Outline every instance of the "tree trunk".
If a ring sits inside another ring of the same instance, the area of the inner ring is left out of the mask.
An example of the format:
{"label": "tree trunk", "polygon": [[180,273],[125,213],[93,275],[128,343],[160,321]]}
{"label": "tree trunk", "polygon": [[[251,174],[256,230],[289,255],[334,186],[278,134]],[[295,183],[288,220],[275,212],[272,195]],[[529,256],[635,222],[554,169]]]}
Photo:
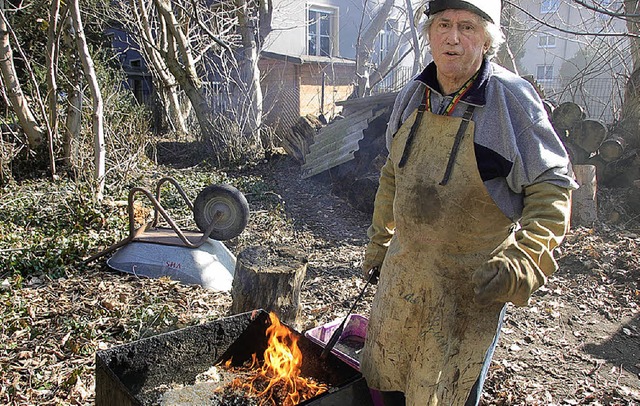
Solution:
{"label": "tree trunk", "polygon": [[103,196],[105,181],[105,158],[106,154],[105,149],[103,118],[103,102],[102,97],[94,67],[93,60],[89,52],[81,18],[79,4],[79,0],[72,0],[70,3],[70,13],[73,25],[76,35],[76,41],[79,57],[82,63],[84,73],[88,83],[91,92],[93,104],[92,127],[94,138],[94,161],[95,167],[94,180],[96,183],[96,198],[101,200]]}
{"label": "tree trunk", "polygon": [[241,57],[239,63],[239,92],[240,110],[246,118],[245,125],[243,128],[243,133],[246,138],[250,138],[254,133],[258,140],[260,134],[255,134],[260,128],[262,121],[263,103],[262,92],[260,84],[260,73],[258,65],[259,52],[257,43],[255,39],[257,34],[256,30],[252,26],[249,16],[248,3],[244,0],[236,0],[238,27],[240,35],[242,39],[242,47],[239,53]]}
{"label": "tree trunk", "polygon": [[155,0],[154,3],[160,15],[166,46],[164,50],[163,60],[168,70],[175,79],[185,93],[195,113],[200,129],[200,139],[213,139],[213,126],[212,124],[209,104],[203,94],[200,81],[197,75],[194,63],[189,48],[188,42],[169,6],[166,2],[159,0]]}
{"label": "tree trunk", "polygon": [[306,274],[307,260],[300,252],[288,247],[281,247],[274,249],[269,249],[262,247],[250,247],[241,252],[237,259],[231,294],[233,302],[230,313],[235,314],[258,309],[275,312],[282,322],[297,329],[302,325],[300,295],[302,283]]}
{"label": "tree trunk", "polygon": [[[423,59],[424,57],[419,39],[420,35],[417,31],[416,27],[420,25],[412,23],[416,20],[411,0],[407,0],[405,5],[409,22],[410,31],[411,35],[413,52],[414,52],[414,60],[412,70],[412,76],[418,73],[423,66]],[[419,8],[419,13],[422,13],[422,8]],[[419,18],[423,17],[420,14],[418,17]]]}
{"label": "tree trunk", "polygon": [[51,173],[55,176],[56,170],[55,165],[54,140],[57,136],[58,128],[57,94],[58,94],[57,82],[59,47],[58,28],[60,5],[60,0],[52,0],[50,6],[49,25],[47,33],[47,52],[46,56],[47,60],[47,102],[49,113],[49,145],[50,163]]}
{"label": "tree trunk", "polygon": [[367,67],[370,61],[371,54],[373,50],[372,48],[380,31],[384,29],[386,21],[388,20],[391,10],[394,4],[394,0],[386,0],[376,12],[374,17],[366,28],[361,34],[356,45],[357,51],[356,57],[357,97],[364,97],[370,93],[369,74]]}
{"label": "tree trunk", "polygon": [[572,226],[590,226],[598,219],[597,210],[597,188],[596,167],[592,165],[574,165],[573,167],[575,174],[576,180],[579,185],[579,189],[573,192],[572,199],[572,207],[571,220]]}
{"label": "tree trunk", "polygon": [[12,109],[15,114],[22,129],[26,134],[28,142],[31,147],[35,147],[41,145],[44,133],[44,129],[39,125],[32,111],[27,102],[22,90],[13,62],[13,53],[10,41],[8,23],[5,14],[5,0],[0,0],[0,71]]}
{"label": "tree trunk", "polygon": [[173,38],[174,42],[177,46],[177,50],[188,79],[196,88],[200,87],[199,79],[195,67],[195,63],[191,54],[188,38],[180,27],[180,24],[173,13],[171,6],[171,2],[167,0],[154,0],[157,9],[165,22],[164,26],[168,31],[167,35]]}
{"label": "tree trunk", "polygon": [[74,68],[72,88],[67,99],[66,114],[66,119],[64,131],[63,150],[63,162],[65,165],[70,167],[73,163],[72,155],[73,157],[73,140],[76,140],[80,138],[82,117],[82,97],[81,82],[82,78],[78,70]]}
{"label": "tree trunk", "polygon": [[[626,140],[630,147],[634,148],[640,146],[640,39],[636,37],[629,37],[631,52],[633,63],[633,71],[626,85],[624,100],[622,107],[620,129],[618,130]],[[624,3],[627,25],[627,29],[629,33],[637,36],[640,32],[640,20],[637,15],[640,11],[638,0],[625,0]]]}
{"label": "tree trunk", "polygon": [[175,45],[175,38],[170,35],[167,36],[168,46],[165,57],[166,65],[185,93],[195,113],[200,129],[200,140],[213,139],[214,134],[209,105],[203,94],[203,93],[197,82],[194,82],[189,74],[189,69],[185,69],[176,56],[177,52]]}
{"label": "tree trunk", "polygon": [[188,130],[186,125],[185,116],[182,111],[177,90],[178,85],[175,78],[171,73],[165,63],[158,49],[153,45],[158,42],[152,33],[148,17],[148,8],[143,0],[131,0],[130,5],[135,19],[142,51],[154,77],[155,77],[158,88],[158,95],[163,98],[163,103],[169,125],[180,135],[187,134]]}

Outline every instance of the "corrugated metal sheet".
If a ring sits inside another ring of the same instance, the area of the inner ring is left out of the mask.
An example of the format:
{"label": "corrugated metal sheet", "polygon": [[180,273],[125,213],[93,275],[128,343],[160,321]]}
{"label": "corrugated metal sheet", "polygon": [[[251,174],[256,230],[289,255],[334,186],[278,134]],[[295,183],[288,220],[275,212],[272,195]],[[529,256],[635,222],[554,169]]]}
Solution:
{"label": "corrugated metal sheet", "polygon": [[305,155],[305,164],[301,168],[303,178],[308,178],[354,159],[356,153],[359,149],[359,143],[365,136],[364,132],[369,127],[369,123],[384,113],[379,106],[392,104],[396,93],[374,96],[366,98],[346,100],[335,104],[344,106],[345,110],[350,111],[348,116],[340,120],[336,120],[320,130],[314,137],[314,142],[309,148],[309,153]]}
{"label": "corrugated metal sheet", "polygon": [[303,178],[308,178],[346,162],[354,158],[354,154],[359,148],[359,141],[363,139],[364,135],[364,131],[368,126],[369,121],[372,117],[373,113],[371,109],[364,109],[346,118],[336,121],[320,130],[314,138],[314,142],[310,147],[310,151],[305,157],[305,163],[301,168]]}

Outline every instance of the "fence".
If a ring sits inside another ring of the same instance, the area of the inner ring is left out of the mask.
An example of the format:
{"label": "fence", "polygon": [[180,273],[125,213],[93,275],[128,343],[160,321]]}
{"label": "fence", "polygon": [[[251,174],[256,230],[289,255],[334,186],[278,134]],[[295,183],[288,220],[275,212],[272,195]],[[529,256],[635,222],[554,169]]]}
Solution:
{"label": "fence", "polygon": [[620,111],[624,98],[625,78],[621,77],[617,78],[579,78],[571,81],[563,80],[544,81],[540,83],[545,91],[545,98],[556,105],[568,101],[573,102],[579,105],[584,109],[585,113],[588,118],[598,119],[606,123],[612,123],[618,119]]}
{"label": "fence", "polygon": [[[606,123],[611,123],[618,119],[624,96],[624,88],[626,79],[622,77],[606,78],[592,78],[584,77],[571,80],[560,79],[540,81],[539,85],[544,89],[546,99],[557,105],[563,102],[571,101],[581,106],[589,118],[598,119]],[[413,77],[411,67],[400,67],[396,71],[374,86],[371,93],[378,94],[397,91]]]}

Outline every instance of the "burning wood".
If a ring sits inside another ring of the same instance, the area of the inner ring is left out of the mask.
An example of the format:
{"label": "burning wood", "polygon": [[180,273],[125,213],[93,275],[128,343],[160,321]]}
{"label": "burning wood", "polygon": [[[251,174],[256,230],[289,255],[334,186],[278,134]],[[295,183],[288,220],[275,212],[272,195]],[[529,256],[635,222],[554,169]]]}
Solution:
{"label": "burning wood", "polygon": [[258,405],[273,405],[292,406],[321,394],[327,390],[327,385],[300,376],[300,368],[302,364],[302,354],[297,344],[298,339],[287,326],[282,325],[276,315],[272,311],[270,314],[271,326],[267,328],[268,346],[264,353],[264,361],[260,367],[256,353],[252,355],[253,359],[249,366],[231,367],[231,359],[225,363],[225,367],[239,372],[252,371],[252,376],[248,380],[239,378],[234,379],[228,386],[232,389],[243,389],[251,397],[256,397],[259,401]]}
{"label": "burning wood", "polygon": [[196,382],[193,386],[174,388],[166,391],[162,397],[162,405],[187,405],[200,404],[232,406],[293,406],[320,395],[328,390],[328,385],[301,376],[302,354],[298,346],[298,337],[286,326],[281,323],[273,312],[269,314],[271,324],[265,331],[268,345],[263,355],[264,360],[261,361],[256,353],[252,354],[252,359],[239,366],[232,366],[233,359],[226,360],[223,365],[214,366],[208,371],[196,377]]}

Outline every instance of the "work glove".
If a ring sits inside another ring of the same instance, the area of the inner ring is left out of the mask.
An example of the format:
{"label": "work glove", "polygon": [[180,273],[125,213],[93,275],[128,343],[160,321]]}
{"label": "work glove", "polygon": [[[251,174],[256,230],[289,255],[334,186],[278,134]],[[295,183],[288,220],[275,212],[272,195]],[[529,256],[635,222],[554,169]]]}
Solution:
{"label": "work glove", "polygon": [[395,175],[393,162],[389,158],[381,170],[380,180],[374,203],[374,209],[371,226],[367,229],[367,235],[369,239],[365,252],[362,268],[364,278],[368,280],[370,272],[374,267],[380,269],[383,262],[391,239],[395,231],[395,223],[393,211],[393,204],[395,193]]}
{"label": "work glove", "polygon": [[[371,274],[372,270],[375,269],[378,274],[383,262],[385,255],[386,255],[387,247],[377,245],[373,243],[369,243],[366,248],[364,260],[361,268],[362,270],[364,280],[368,280]],[[372,282],[377,284],[377,277]]]}
{"label": "work glove", "polygon": [[515,232],[515,242],[500,251],[472,274],[476,304],[485,305],[495,302],[511,302],[518,306],[525,306],[529,304],[531,294],[546,282],[547,277],[557,270],[558,266],[553,256],[553,249],[559,245],[568,230],[571,205],[571,190],[545,182],[525,187],[523,212],[520,222],[521,228]]}

